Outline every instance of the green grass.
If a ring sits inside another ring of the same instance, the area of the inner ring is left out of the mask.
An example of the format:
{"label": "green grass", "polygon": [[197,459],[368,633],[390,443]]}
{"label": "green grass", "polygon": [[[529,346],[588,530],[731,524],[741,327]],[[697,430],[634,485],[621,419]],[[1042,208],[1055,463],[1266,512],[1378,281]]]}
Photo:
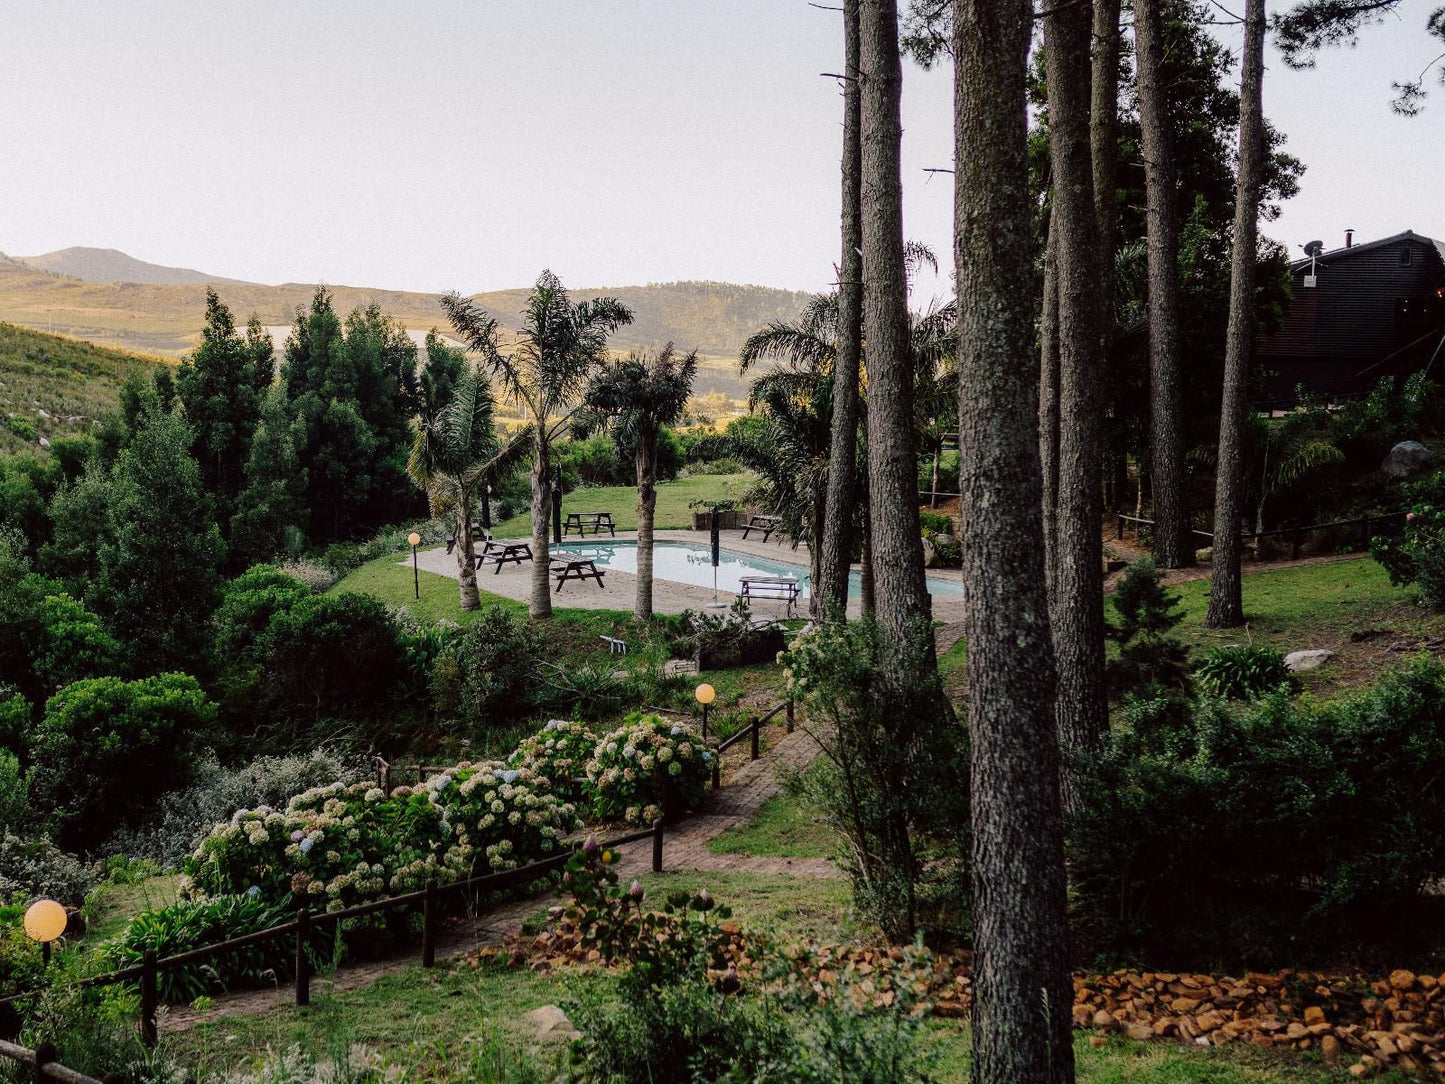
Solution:
{"label": "green grass", "polygon": [[[97,416],[118,406],[120,387],[129,376],[137,374],[148,377],[162,361],[0,322],[0,452],[32,451],[43,455],[37,439],[86,433]],[[71,416],[83,419],[73,423],[62,420]]]}
{"label": "green grass", "polygon": [[93,891],[86,901],[84,910],[87,923],[85,944],[92,945],[109,940],[123,933],[133,917],[143,911],[159,909],[177,901],[180,876],[176,874],[163,874],[131,884],[103,884]]}
{"label": "green grass", "polygon": [[[698,500],[712,501],[740,497],[750,483],[753,476],[746,474],[708,475],[676,480],[658,485],[655,529],[685,529],[691,526],[690,502]],[[563,499],[564,521],[566,512],[603,511],[612,513],[617,530],[636,530],[637,489],[632,486],[582,488],[565,494]],[[530,512],[525,512],[498,524],[492,531],[496,538],[531,537]]]}
{"label": "green grass", "polygon": [[708,851],[715,854],[740,854],[761,857],[796,858],[828,858],[837,853],[841,841],[836,831],[824,823],[807,802],[797,794],[786,791],[766,803],[750,823],[719,834],[706,844]]}

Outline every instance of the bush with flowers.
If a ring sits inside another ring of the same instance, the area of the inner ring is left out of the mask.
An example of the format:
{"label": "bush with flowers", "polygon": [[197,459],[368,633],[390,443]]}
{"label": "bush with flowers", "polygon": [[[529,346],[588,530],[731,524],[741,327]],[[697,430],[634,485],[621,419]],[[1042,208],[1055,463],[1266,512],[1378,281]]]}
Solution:
{"label": "bush with flowers", "polygon": [[603,820],[621,819],[632,824],[649,825],[660,818],[669,820],[698,806],[703,796],[715,754],[705,746],[694,727],[653,714],[634,713],[617,729],[600,738],[585,767],[594,815]]}
{"label": "bush with flowers", "polygon": [[587,766],[597,745],[597,737],[581,723],[555,719],[547,722],[541,732],[522,740],[509,758],[511,767],[527,769],[549,780],[554,791],[572,801],[581,799]]}
{"label": "bush with flowers", "polygon": [[433,804],[444,810],[444,818],[456,840],[447,857],[462,851],[471,864],[470,869],[459,869],[459,876],[465,877],[484,872],[502,872],[553,856],[562,848],[564,838],[580,825],[573,806],[553,793],[548,778],[525,766],[511,767],[497,760],[475,764],[465,763],[429,780],[425,786]]}

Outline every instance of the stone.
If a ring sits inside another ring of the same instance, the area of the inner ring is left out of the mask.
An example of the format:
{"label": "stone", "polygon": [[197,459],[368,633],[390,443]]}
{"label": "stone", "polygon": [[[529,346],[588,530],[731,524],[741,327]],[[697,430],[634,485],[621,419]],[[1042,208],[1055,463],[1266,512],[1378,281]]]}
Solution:
{"label": "stone", "polygon": [[1125,1025],[1125,1033],[1129,1039],[1138,1042],[1143,1042],[1153,1038],[1153,1033],[1152,1029],[1140,1023],[1131,1021]]}
{"label": "stone", "polygon": [[936,568],[941,566],[941,560],[933,541],[923,537],[922,542],[924,568]]}
{"label": "stone", "polygon": [[1416,974],[1405,969],[1399,969],[1392,972],[1389,978],[1390,986],[1396,990],[1409,990],[1416,984]]}
{"label": "stone", "polygon": [[1322,1008],[1318,1006],[1310,1006],[1305,1009],[1303,1018],[1306,1025],[1311,1026],[1326,1023],[1326,1017]]}
{"label": "stone", "polygon": [[1320,1049],[1323,1056],[1328,1059],[1332,1059],[1338,1056],[1341,1052],[1342,1047],[1339,1039],[1333,1035],[1324,1035],[1320,1041]]}
{"label": "stone", "polygon": [[1212,561],[1212,556],[1213,552],[1212,547],[1207,547],[1196,550],[1195,555],[1195,561],[1199,564],[1210,564]]}
{"label": "stone", "polygon": [[547,1042],[569,1042],[580,1037],[581,1033],[573,1026],[563,1010],[556,1006],[548,1005],[530,1011],[521,1017],[535,1039]]}
{"label": "stone", "polygon": [[1111,1030],[1115,1025],[1115,1020],[1112,1014],[1108,1010],[1100,1009],[1093,1014],[1092,1023],[1094,1027],[1104,1030]]}
{"label": "stone", "polygon": [[1412,440],[1398,443],[1391,448],[1381,465],[1381,471],[1395,477],[1408,477],[1422,472],[1431,466],[1433,458],[1432,453],[1421,443]]}
{"label": "stone", "polygon": [[1293,672],[1301,672],[1316,669],[1335,656],[1334,652],[1322,649],[1312,649],[1295,651],[1286,655],[1284,661],[1287,668]]}
{"label": "stone", "polygon": [[1089,1043],[1091,1047],[1100,1048],[1106,1045],[1107,1041],[1103,1036],[1094,1035],[1089,1037]]}

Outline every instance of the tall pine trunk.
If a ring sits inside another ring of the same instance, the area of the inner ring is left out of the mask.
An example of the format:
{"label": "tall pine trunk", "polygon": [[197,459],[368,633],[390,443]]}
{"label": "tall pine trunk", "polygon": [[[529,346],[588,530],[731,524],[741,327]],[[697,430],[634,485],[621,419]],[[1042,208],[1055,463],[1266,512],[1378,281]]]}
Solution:
{"label": "tall pine trunk", "polygon": [[1243,449],[1248,369],[1252,351],[1257,243],[1257,221],[1265,148],[1262,101],[1265,24],[1265,0],[1245,0],[1245,34],[1240,105],[1239,154],[1229,314],[1217,469],[1211,590],[1205,625],[1212,628],[1234,627],[1243,623],[1240,528],[1243,509]]}
{"label": "tall pine trunk", "polygon": [[861,121],[864,338],[867,344],[869,390],[868,463],[871,536],[877,618],[892,642],[901,643],[929,615],[918,512],[917,465],[913,432],[913,394],[903,242],[900,158],[902,129],[900,111],[902,79],[896,0],[860,0]]}
{"label": "tall pine trunk", "polygon": [[544,433],[546,419],[537,419],[537,434],[534,438],[534,460],[531,475],[531,489],[532,503],[531,516],[533,556],[529,602],[529,615],[534,619],[550,618],[552,612],[550,570],[549,524],[551,509],[551,493],[549,484],[550,462],[550,449]]}
{"label": "tall pine trunk", "polygon": [[643,430],[637,434],[636,468],[638,495],[637,576],[634,616],[639,621],[651,621],[653,610],[654,526],[656,502],[656,433]]}
{"label": "tall pine trunk", "polygon": [[1038,417],[1042,474],[1042,510],[1046,591],[1051,612],[1057,604],[1057,537],[1056,532],[1059,486],[1059,367],[1058,340],[1059,328],[1056,241],[1051,214],[1045,249],[1042,290],[1043,290],[1040,330],[1041,367]]}
{"label": "tall pine trunk", "polygon": [[859,384],[862,331],[863,264],[861,222],[861,106],[859,0],[844,0],[843,18],[845,47],[841,227],[841,262],[839,266],[838,318],[826,507],[833,511],[824,522],[820,585],[825,614],[832,607],[840,616],[846,612],[850,564],[855,533],[854,511],[857,496],[855,480],[860,403]]}
{"label": "tall pine trunk", "polygon": [[1194,561],[1185,495],[1185,448],[1182,388],[1179,357],[1180,343],[1179,237],[1176,218],[1177,172],[1163,77],[1164,35],[1162,0],[1136,0],[1135,31],[1143,154],[1146,168],[1146,206],[1148,237],[1148,288],[1154,542],[1155,563],[1164,568],[1186,567]]}
{"label": "tall pine trunk", "polygon": [[955,248],[960,316],[960,483],[965,509],[962,540],[969,658],[968,706],[972,751],[974,970],[972,1081],[976,1084],[1069,1084],[1074,1080],[1071,1027],[1072,988],[1068,960],[1053,651],[1044,581],[1037,395],[1039,377],[1033,318],[1032,213],[1028,191],[1026,80],[1032,9],[1027,0],[954,0],[956,154]]}
{"label": "tall pine trunk", "polygon": [[1100,270],[1098,225],[1093,188],[1090,124],[1092,18],[1089,6],[1053,5],[1044,27],[1053,189],[1051,228],[1058,295],[1059,420],[1054,608],[1050,612],[1060,688],[1068,691],[1056,703],[1060,740],[1067,751],[1086,751],[1096,747],[1108,722],[1104,679],[1104,625],[1102,555],[1102,469],[1103,391],[1097,287]]}
{"label": "tall pine trunk", "polygon": [[1117,507],[1117,465],[1126,458],[1126,432],[1122,421],[1121,394],[1112,370],[1115,335],[1115,262],[1118,238],[1118,227],[1119,65],[1121,47],[1120,0],[1093,0],[1090,136],[1094,194],[1099,240],[1099,276],[1098,295],[1100,352],[1104,406],[1103,438],[1105,509],[1110,512]]}

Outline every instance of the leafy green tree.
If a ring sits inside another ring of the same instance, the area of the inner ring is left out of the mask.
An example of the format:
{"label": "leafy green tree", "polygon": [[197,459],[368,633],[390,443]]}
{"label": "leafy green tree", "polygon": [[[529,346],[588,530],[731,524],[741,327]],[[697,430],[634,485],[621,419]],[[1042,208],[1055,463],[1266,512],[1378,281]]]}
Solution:
{"label": "leafy green tree", "polygon": [[472,513],[478,489],[505,466],[513,465],[514,449],[527,447],[525,434],[506,450],[500,450],[492,419],[494,405],[488,379],[476,369],[470,367],[453,387],[448,403],[435,414],[422,419],[407,466],[411,478],[428,496],[434,515],[450,514],[454,520],[453,551],[458,561],[460,608],[470,612],[480,607],[476,576],[476,562],[472,524]]}
{"label": "leafy green tree", "polygon": [[83,598],[98,574],[100,548],[111,536],[111,521],[109,513],[112,491],[110,471],[97,456],[79,478],[57,490],[49,504],[49,516],[52,527],[51,539],[42,546],[39,557],[41,567],[49,574],[61,579],[69,592]]}
{"label": "leafy green tree", "polygon": [[297,578],[272,565],[256,564],[226,585],[222,601],[214,617],[213,626],[215,630],[214,644],[217,654],[222,657],[236,657],[250,649],[259,635],[264,632],[275,614],[295,605],[312,594],[310,588]]}
{"label": "leafy green tree", "polygon": [[225,549],[198,466],[190,453],[191,433],[177,416],[152,413],[122,452],[114,470],[108,507],[110,537],[101,543],[96,588],[90,594],[115,633],[130,649],[138,670],[151,673],[195,665],[203,657],[208,637],[206,624],[219,598]]}
{"label": "leafy green tree", "polygon": [[149,800],[186,783],[196,745],[210,732],[217,712],[195,679],[182,673],[166,673],[133,681],[108,676],[71,683],[49,699],[30,746],[29,786],[36,808],[51,810],[62,846],[80,852],[93,847],[121,825],[133,824],[145,813]]}
{"label": "leafy green tree", "polygon": [[309,476],[299,457],[298,444],[304,446],[306,430],[305,419],[288,417],[285,388],[273,387],[266,396],[247,462],[245,489],[240,493],[230,527],[232,558],[237,563],[264,560],[274,555],[299,549],[304,525],[307,521],[305,499]]}
{"label": "leafy green tree", "polygon": [[638,494],[637,587],[634,616],[645,622],[653,615],[652,590],[658,442],[661,426],[678,421],[684,412],[697,368],[696,351],[683,356],[675,354],[670,342],[656,355],[633,352],[624,360],[609,365],[594,376],[585,394],[588,406],[609,418],[616,440],[634,445]]}
{"label": "leafy green tree", "polygon": [[244,339],[237,333],[231,311],[211,288],[207,289],[206,323],[200,346],[177,368],[176,389],[193,435],[192,451],[200,467],[205,488],[215,497],[222,524],[227,522],[245,482],[245,469],[265,393],[274,379],[274,360],[271,339],[254,317]]}
{"label": "leafy green tree", "polygon": [[419,413],[424,417],[434,416],[449,402],[454,390],[466,370],[466,360],[465,351],[449,345],[434,328],[426,334],[425,345],[426,362],[418,376]]}
{"label": "leafy green tree", "polygon": [[1116,697],[1153,686],[1180,692],[1188,690],[1188,647],[1171,634],[1183,617],[1178,595],[1168,592],[1163,585],[1163,573],[1148,556],[1132,563],[1119,583],[1111,601],[1115,619],[1106,624],[1106,635],[1119,646],[1118,658],[1108,665],[1110,693]]}
{"label": "leafy green tree", "polygon": [[510,354],[502,354],[497,345],[497,322],[470,300],[452,292],[441,300],[459,337],[501,381],[506,398],[524,409],[531,425],[533,460],[531,479],[533,568],[529,612],[534,619],[551,617],[549,519],[551,510],[550,457],[552,443],[566,428],[592,373],[607,358],[607,337],[619,327],[632,322],[632,311],[615,298],[601,297],[573,304],[560,280],[551,271],[543,271],[527,300],[517,344]]}
{"label": "leafy green tree", "polygon": [[27,551],[34,553],[49,539],[51,527],[46,505],[62,478],[59,468],[51,463],[29,455],[0,455],[0,530],[10,529],[18,532],[25,538]]}

